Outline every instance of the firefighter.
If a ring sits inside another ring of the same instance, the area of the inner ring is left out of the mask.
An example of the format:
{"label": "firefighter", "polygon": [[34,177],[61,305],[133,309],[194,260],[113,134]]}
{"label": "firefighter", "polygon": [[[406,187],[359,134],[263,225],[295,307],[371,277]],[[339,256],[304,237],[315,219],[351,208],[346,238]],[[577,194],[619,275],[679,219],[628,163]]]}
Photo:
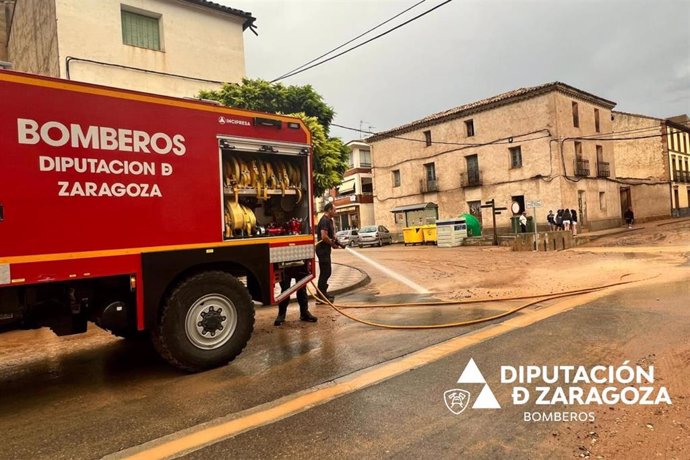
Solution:
{"label": "firefighter", "polygon": [[[319,267],[320,271],[318,283],[318,290],[332,303],[334,300],[334,296],[328,294],[328,279],[330,278],[332,270],[331,265],[331,250],[343,247],[335,240],[335,235],[333,219],[337,213],[332,203],[327,203],[324,208],[324,214],[320,220],[317,227],[317,236],[318,242],[316,246],[316,254],[319,260]],[[316,303],[325,303],[318,301]]]}
{"label": "firefighter", "polygon": [[[291,267],[287,269],[280,285],[283,293],[289,289],[293,278],[297,281],[301,280],[309,275],[311,271],[310,266],[304,265],[305,266]],[[300,320],[307,322],[317,322],[317,318],[310,313],[308,309],[308,297],[306,285],[296,291],[297,300],[300,308]],[[291,296],[289,296],[279,303],[278,315],[274,322],[274,326],[281,326],[285,321],[288,304]]]}

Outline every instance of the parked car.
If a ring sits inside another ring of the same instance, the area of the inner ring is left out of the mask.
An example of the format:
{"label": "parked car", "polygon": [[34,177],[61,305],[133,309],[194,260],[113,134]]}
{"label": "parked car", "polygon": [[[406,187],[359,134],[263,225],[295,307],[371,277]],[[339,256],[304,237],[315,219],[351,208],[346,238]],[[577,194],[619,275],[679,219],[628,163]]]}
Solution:
{"label": "parked car", "polygon": [[355,228],[350,230],[346,230],[340,231],[336,233],[336,239],[338,243],[344,246],[353,246],[357,244],[359,239],[358,232]]}
{"label": "parked car", "polygon": [[373,225],[374,226],[365,226],[359,230],[359,237],[358,246],[361,248],[366,245],[373,245],[382,246],[385,244],[392,244],[392,236],[388,229],[381,225],[377,226]]}

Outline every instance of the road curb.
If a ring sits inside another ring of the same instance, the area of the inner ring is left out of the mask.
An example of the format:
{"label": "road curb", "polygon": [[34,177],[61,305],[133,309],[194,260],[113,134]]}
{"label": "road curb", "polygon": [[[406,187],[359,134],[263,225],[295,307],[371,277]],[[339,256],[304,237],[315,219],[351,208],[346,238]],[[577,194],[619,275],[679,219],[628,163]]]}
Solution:
{"label": "road curb", "polygon": [[628,228],[620,229],[619,231],[598,235],[592,235],[584,234],[575,236],[576,245],[587,243],[598,239],[622,234],[627,233],[639,231],[644,229],[644,227],[637,227],[632,229]]}
{"label": "road curb", "polygon": [[329,294],[337,295],[349,292],[355,290],[368,284],[371,282],[369,275],[364,271],[360,269],[346,264],[338,263],[333,263],[333,265],[338,265],[343,266],[359,271],[363,276],[361,280],[349,286],[345,286],[345,287],[334,290],[330,290]]}

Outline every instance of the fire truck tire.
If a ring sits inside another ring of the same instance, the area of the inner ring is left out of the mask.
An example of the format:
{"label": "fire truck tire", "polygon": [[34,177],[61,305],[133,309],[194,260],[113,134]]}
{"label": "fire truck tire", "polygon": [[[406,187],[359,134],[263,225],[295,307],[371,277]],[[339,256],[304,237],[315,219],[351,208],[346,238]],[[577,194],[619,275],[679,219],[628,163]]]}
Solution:
{"label": "fire truck tire", "polygon": [[252,333],[254,324],[254,309],[252,300],[245,286],[236,278],[228,273],[220,271],[207,271],[192,276],[179,283],[164,301],[157,326],[153,329],[152,338],[153,344],[161,356],[172,365],[185,371],[194,372],[225,365],[239,355],[246,345]]}

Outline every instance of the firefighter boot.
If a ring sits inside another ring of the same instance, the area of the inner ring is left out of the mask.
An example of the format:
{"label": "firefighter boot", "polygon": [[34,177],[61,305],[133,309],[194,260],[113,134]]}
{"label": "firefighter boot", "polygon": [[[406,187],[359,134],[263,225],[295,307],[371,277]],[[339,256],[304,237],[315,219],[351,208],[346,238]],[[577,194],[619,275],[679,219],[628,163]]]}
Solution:
{"label": "firefighter boot", "polygon": [[280,326],[284,323],[286,319],[287,305],[283,305],[282,302],[279,306],[278,310],[278,314],[274,322],[274,326]]}
{"label": "firefighter boot", "polygon": [[308,305],[300,305],[300,319],[301,321],[310,322],[317,322],[317,317],[313,316],[308,310]]}

